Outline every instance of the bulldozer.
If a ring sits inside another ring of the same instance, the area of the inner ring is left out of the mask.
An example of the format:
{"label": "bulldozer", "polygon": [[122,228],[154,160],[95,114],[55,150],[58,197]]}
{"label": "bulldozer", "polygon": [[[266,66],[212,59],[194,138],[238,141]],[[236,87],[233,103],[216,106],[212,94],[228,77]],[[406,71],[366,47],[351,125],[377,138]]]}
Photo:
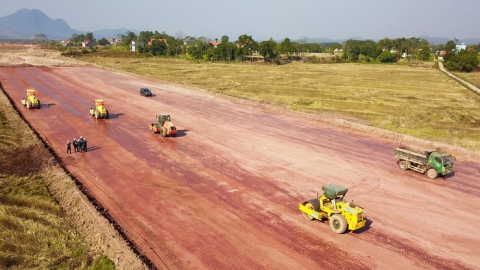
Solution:
{"label": "bulldozer", "polygon": [[109,114],[108,110],[104,107],[104,101],[100,99],[95,99],[97,100],[94,100],[95,107],[94,108],[90,108],[90,114],[96,118],[97,119],[101,118],[105,118],[107,119],[109,118]]}
{"label": "bulldozer", "polygon": [[27,109],[35,108],[40,109],[40,103],[39,99],[37,99],[35,94],[35,90],[31,89],[27,89],[29,90],[26,90],[27,97],[22,99],[21,101],[23,105],[27,107]]}
{"label": "bulldozer", "polygon": [[156,116],[157,120],[157,122],[155,123],[151,123],[149,127],[149,128],[154,134],[156,133],[160,133],[162,137],[165,137],[170,136],[175,137],[177,132],[175,125],[171,122],[171,118],[169,114],[160,114]]}
{"label": "bulldozer", "polygon": [[353,231],[361,228],[366,225],[366,220],[364,217],[364,212],[362,207],[356,205],[352,202],[348,203],[345,198],[348,189],[335,184],[329,184],[322,187],[323,195],[319,197],[317,193],[317,198],[299,203],[299,207],[304,217],[308,220],[329,220],[330,227],[335,233],[340,234],[344,233],[347,229]]}

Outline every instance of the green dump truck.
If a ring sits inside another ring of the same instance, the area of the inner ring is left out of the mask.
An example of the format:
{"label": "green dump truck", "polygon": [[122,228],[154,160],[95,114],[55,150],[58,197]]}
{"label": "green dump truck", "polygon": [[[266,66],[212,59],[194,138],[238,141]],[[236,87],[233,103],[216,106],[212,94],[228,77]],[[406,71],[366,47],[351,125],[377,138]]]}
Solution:
{"label": "green dump truck", "polygon": [[432,151],[425,151],[408,147],[402,146],[394,149],[394,155],[397,159],[397,163],[401,170],[405,170],[410,169],[424,174],[426,173],[429,178],[434,179],[439,176],[444,176],[449,174],[454,173],[454,155],[439,149]]}

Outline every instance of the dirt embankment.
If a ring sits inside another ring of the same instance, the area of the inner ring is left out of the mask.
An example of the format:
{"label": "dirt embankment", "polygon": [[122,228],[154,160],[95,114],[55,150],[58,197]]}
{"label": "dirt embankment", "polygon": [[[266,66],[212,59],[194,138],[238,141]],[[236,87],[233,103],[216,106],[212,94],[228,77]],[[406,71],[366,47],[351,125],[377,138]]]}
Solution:
{"label": "dirt embankment", "polygon": [[53,51],[45,51],[40,49],[40,45],[30,45],[16,44],[0,43],[0,66],[83,66],[88,65],[80,61],[76,61],[75,59],[61,56],[59,52]]}

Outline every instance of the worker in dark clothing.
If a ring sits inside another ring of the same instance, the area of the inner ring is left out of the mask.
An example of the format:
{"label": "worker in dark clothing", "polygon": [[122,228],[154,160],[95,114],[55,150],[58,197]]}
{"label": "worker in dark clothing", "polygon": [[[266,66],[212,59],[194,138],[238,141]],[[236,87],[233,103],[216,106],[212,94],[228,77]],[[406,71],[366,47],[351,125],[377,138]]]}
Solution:
{"label": "worker in dark clothing", "polygon": [[83,150],[83,141],[84,143],[83,138],[81,135],[80,138],[78,142],[79,152],[82,152]]}
{"label": "worker in dark clothing", "polygon": [[77,152],[78,150],[78,144],[76,138],[74,138],[73,141],[74,152]]}
{"label": "worker in dark clothing", "polygon": [[87,152],[87,141],[85,137],[83,140],[83,148],[84,146],[83,151],[86,152]]}
{"label": "worker in dark clothing", "polygon": [[71,144],[69,140],[68,139],[66,144],[67,150],[67,154],[69,154],[70,153],[71,155]]}

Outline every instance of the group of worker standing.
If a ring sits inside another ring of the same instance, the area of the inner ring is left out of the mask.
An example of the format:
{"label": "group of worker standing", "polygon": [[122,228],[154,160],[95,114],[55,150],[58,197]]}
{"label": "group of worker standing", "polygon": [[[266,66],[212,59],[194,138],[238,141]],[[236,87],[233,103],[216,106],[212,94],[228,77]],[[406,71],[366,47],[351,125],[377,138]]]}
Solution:
{"label": "group of worker standing", "polygon": [[[87,152],[87,140],[81,136],[77,142],[76,138],[73,139],[73,142],[74,152]],[[71,153],[71,144],[69,140],[66,142],[67,154]]]}

